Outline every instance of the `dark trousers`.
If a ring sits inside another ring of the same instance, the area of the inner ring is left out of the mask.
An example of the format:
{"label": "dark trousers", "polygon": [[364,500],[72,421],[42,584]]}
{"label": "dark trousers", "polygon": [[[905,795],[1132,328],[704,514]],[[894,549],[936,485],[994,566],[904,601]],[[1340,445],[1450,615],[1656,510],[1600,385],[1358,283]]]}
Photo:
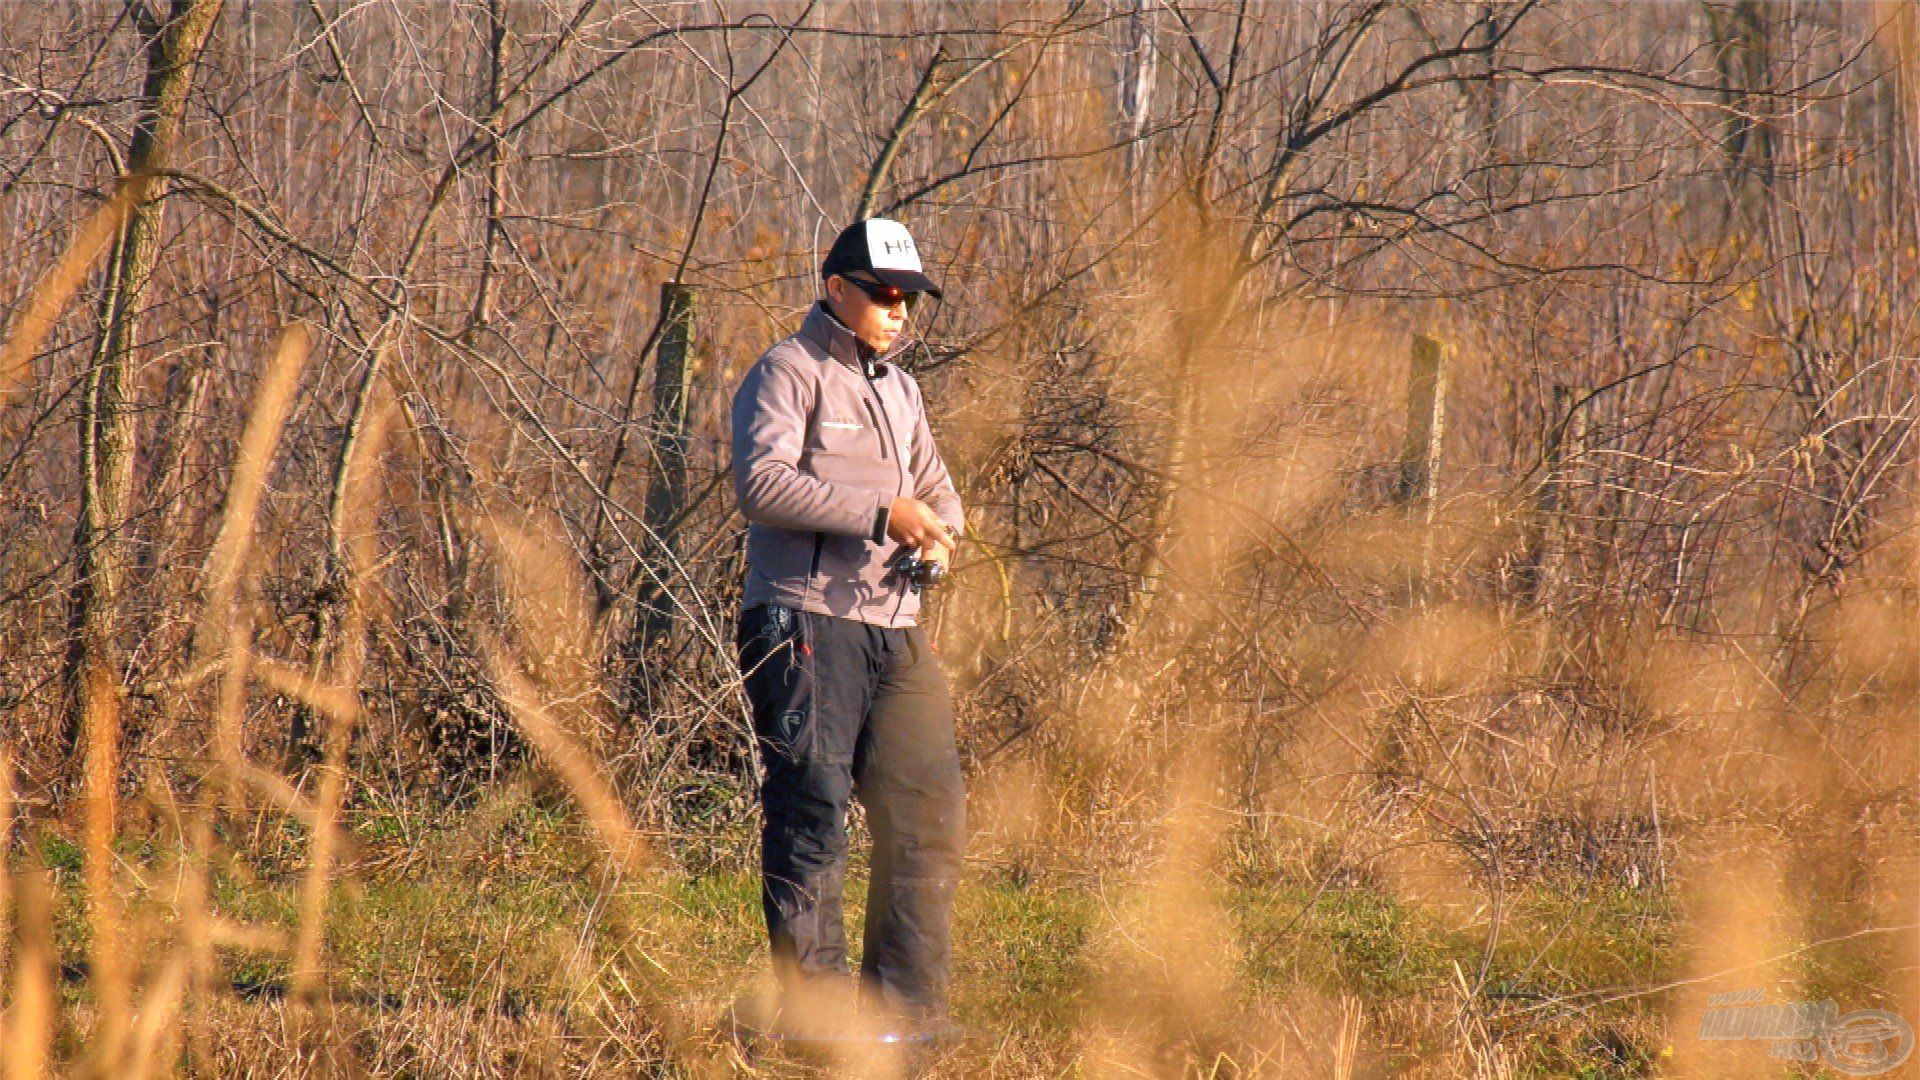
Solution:
{"label": "dark trousers", "polygon": [[860,987],[889,1007],[920,1016],[941,1016],[946,1006],[952,906],[964,844],[964,795],[949,688],[920,628],[888,629],[768,603],[742,613],[737,641],[763,764],[763,901],[777,976],[789,993],[812,978],[850,975],[842,902],[848,844],[845,814],[855,793],[864,805],[874,842]]}

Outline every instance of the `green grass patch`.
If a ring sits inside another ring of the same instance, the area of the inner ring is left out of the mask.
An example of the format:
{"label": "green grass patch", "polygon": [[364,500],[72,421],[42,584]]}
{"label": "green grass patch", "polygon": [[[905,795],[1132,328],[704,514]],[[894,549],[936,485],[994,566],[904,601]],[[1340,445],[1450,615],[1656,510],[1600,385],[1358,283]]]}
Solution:
{"label": "green grass patch", "polygon": [[956,902],[955,932],[956,1009],[965,1023],[979,1030],[1045,1029],[1067,1027],[1084,1000],[1088,980],[1085,953],[1096,907],[1092,897],[1084,892],[997,879],[964,883]]}
{"label": "green grass patch", "polygon": [[[670,851],[658,870],[615,879],[578,816],[523,789],[508,789],[455,815],[426,820],[385,812],[356,815],[347,824],[354,872],[328,894],[326,933],[331,986],[339,1000],[380,1006],[471,1005],[513,1014],[540,1013],[583,1031],[598,1023],[711,1025],[726,1000],[767,973],[754,836],[699,837],[695,860]],[[1487,962],[1482,1006],[1520,1076],[1641,1077],[1658,1071],[1670,1035],[1660,1001],[1634,998],[1588,1014],[1530,1007],[1566,994],[1661,984],[1680,972],[1686,953],[1677,914],[1659,890],[1582,880],[1532,880],[1509,894],[1501,910],[1461,911],[1367,879],[1324,890],[1276,875],[1258,881],[1227,876],[1212,894],[1232,966],[1221,973],[1233,984],[1211,1037],[1230,1050],[1237,1030],[1267,1030],[1300,1002],[1359,1000],[1369,1016],[1365,1044],[1374,1061],[1400,1068],[1444,1060],[1453,1050],[1460,972],[1473,985]],[[1006,874],[969,867],[957,899],[953,988],[956,1016],[971,1032],[992,1033],[1022,1062],[1069,1072],[1115,1004],[1105,967],[1130,888],[1121,882],[1107,895],[1071,878]],[[267,828],[214,864],[212,901],[225,918],[293,935],[299,923],[303,832]],[[1831,993],[1847,1008],[1871,1007],[1867,988],[1891,945],[1876,940],[1809,959],[1805,994]],[[48,833],[37,855],[57,868],[58,942],[65,960],[83,959],[88,935],[78,849]],[[125,851],[131,918],[164,906],[178,855],[142,846]],[[291,964],[285,950],[225,948],[222,974],[240,988],[271,992],[285,986]],[[858,962],[867,868],[856,858],[848,873],[848,937]],[[85,1000],[84,981],[63,987],[67,1001]]]}
{"label": "green grass patch", "polygon": [[1470,957],[1474,944],[1426,912],[1382,890],[1366,886],[1316,891],[1303,885],[1277,884],[1258,888],[1242,886],[1230,888],[1224,899],[1242,943],[1242,971],[1255,992],[1305,984],[1329,995],[1350,994],[1372,1001],[1433,990],[1450,977],[1452,963]]}

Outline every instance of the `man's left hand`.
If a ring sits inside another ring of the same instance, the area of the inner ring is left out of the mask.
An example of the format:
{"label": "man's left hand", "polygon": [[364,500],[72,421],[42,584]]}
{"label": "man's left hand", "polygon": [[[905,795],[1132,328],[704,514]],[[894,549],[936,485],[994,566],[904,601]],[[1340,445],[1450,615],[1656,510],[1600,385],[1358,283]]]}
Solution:
{"label": "man's left hand", "polygon": [[920,547],[920,558],[924,561],[938,564],[945,569],[951,569],[951,564],[954,551],[954,544],[950,541],[944,542],[934,539],[930,539]]}

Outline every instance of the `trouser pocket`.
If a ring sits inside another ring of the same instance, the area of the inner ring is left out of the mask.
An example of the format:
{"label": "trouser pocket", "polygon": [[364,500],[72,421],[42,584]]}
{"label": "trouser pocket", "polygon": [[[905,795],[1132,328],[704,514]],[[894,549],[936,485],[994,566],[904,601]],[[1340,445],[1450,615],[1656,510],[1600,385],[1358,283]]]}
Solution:
{"label": "trouser pocket", "polygon": [[846,684],[847,673],[865,667],[847,649],[849,630],[829,618],[778,605],[764,605],[743,613],[739,628],[741,667],[752,708],[763,773],[761,788],[763,905],[776,970],[792,992],[811,976],[847,974],[849,965],[842,901],[847,854],[846,815],[852,788],[850,757],[837,752],[850,721],[857,731],[857,714],[844,707],[859,700]]}
{"label": "trouser pocket", "polygon": [[805,761],[812,755],[815,706],[815,691],[805,613],[785,605],[761,604],[742,614],[737,639],[741,669],[753,716],[755,733],[763,755],[773,755],[791,761]]}

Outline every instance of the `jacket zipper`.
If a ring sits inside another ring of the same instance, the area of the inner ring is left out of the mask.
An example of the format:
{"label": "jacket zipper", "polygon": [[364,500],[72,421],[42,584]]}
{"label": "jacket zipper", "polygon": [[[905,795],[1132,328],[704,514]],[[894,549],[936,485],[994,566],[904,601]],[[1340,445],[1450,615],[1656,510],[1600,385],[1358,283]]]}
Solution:
{"label": "jacket zipper", "polygon": [[[871,400],[863,398],[863,403],[869,413],[869,417],[877,429],[882,428],[882,418],[876,411],[874,404]],[[880,453],[882,458],[886,459],[890,457],[888,439],[883,435],[881,439]]]}
{"label": "jacket zipper", "polygon": [[811,602],[814,595],[814,583],[819,573],[819,566],[825,538],[825,533],[815,531],[813,535],[812,551],[810,556],[809,567],[804,594],[805,600],[802,605],[803,610],[806,602]]}
{"label": "jacket zipper", "polygon": [[[882,440],[882,455],[885,456],[887,447],[891,445],[899,472],[900,482],[896,490],[905,495],[913,494],[910,476],[903,456],[900,452],[891,423],[887,420],[885,407],[872,378],[862,373],[869,395],[867,403],[870,412],[875,414],[874,418],[877,425],[883,428],[885,433]],[[903,583],[899,588],[894,607],[889,620],[890,624],[897,623],[908,594],[912,587]]]}
{"label": "jacket zipper", "polygon": [[890,445],[899,473],[901,482],[896,491],[901,494],[911,494],[911,485],[904,459],[900,453],[894,430],[887,416],[884,404],[879,395],[872,377],[862,374],[868,393],[867,406],[877,425],[883,429],[882,456],[886,457]]}

